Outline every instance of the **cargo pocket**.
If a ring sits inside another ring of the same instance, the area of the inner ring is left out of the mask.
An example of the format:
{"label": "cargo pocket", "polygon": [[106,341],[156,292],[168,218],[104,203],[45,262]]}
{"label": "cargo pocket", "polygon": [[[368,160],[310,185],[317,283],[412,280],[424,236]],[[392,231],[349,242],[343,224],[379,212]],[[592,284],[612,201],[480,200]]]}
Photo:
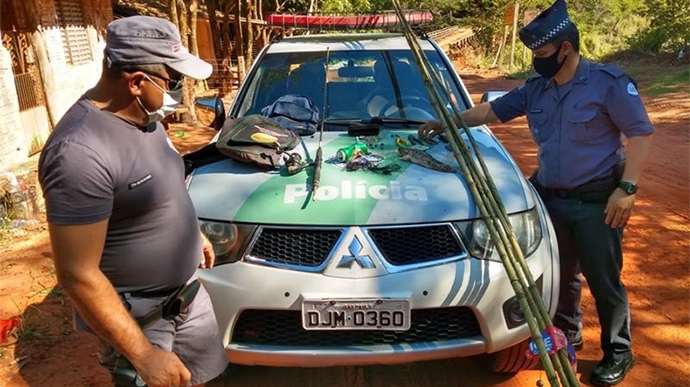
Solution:
{"label": "cargo pocket", "polygon": [[534,140],[538,144],[544,143],[553,130],[553,126],[547,125],[547,114],[543,112],[542,113],[530,114],[527,115],[527,118],[530,130]]}
{"label": "cargo pocket", "polygon": [[574,134],[573,138],[576,142],[585,143],[591,142],[602,134],[597,130],[597,126],[593,125],[598,112],[597,109],[574,109],[568,119],[571,129]]}

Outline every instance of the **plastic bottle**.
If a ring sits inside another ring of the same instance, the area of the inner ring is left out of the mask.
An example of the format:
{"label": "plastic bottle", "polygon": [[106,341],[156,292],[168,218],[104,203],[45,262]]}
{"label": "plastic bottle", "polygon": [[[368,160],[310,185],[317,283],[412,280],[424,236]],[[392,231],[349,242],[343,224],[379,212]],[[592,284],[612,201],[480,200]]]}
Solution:
{"label": "plastic bottle", "polygon": [[4,196],[0,196],[0,221],[1,223],[4,219],[9,218],[8,209],[8,205],[5,200]]}
{"label": "plastic bottle", "polygon": [[37,191],[36,186],[33,185],[28,187],[27,194],[28,207],[29,207],[32,219],[40,219],[40,215],[41,211],[38,202],[38,195]]}
{"label": "plastic bottle", "polygon": [[35,219],[15,219],[13,220],[12,221],[12,227],[15,228],[31,229],[36,227],[39,225],[39,221]]}
{"label": "plastic bottle", "polygon": [[11,219],[30,219],[30,214],[27,199],[26,191],[23,190],[16,176],[11,172],[7,172],[6,176],[9,183],[10,205],[9,211]]}

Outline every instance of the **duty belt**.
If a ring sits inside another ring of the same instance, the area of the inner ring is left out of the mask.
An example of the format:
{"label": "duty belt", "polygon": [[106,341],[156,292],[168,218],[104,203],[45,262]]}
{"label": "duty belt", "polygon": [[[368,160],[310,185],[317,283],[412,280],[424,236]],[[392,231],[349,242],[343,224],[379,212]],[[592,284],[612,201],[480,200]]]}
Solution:
{"label": "duty belt", "polygon": [[584,202],[606,202],[612,192],[618,186],[618,179],[614,176],[602,179],[594,180],[571,189],[553,188],[543,187],[535,178],[532,182],[537,191],[544,200],[548,200],[556,198],[580,200]]}

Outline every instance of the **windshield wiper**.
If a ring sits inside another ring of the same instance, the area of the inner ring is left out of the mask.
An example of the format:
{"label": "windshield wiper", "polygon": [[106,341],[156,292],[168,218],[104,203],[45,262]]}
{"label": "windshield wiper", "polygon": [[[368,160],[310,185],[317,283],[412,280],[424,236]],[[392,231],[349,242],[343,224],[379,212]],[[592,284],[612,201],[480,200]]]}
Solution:
{"label": "windshield wiper", "polygon": [[345,126],[361,124],[386,125],[387,124],[415,124],[420,125],[429,121],[427,120],[419,120],[403,118],[372,117],[368,119],[337,119],[325,120],[323,124],[334,125],[340,125]]}
{"label": "windshield wiper", "polygon": [[325,120],[323,124],[342,126],[347,126],[348,134],[350,136],[367,136],[378,135],[380,127],[388,125],[403,124],[407,124],[420,125],[429,121],[426,120],[419,120],[399,118],[373,117],[369,119],[347,119]]}

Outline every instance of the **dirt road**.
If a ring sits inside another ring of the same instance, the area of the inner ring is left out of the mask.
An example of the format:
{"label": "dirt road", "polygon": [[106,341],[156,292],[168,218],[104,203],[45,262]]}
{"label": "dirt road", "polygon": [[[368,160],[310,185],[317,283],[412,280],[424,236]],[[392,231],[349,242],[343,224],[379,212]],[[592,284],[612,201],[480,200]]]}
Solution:
{"label": "dirt road", "polygon": [[[657,129],[653,151],[642,179],[635,212],[626,230],[624,280],[628,288],[633,319],[632,328],[637,365],[620,387],[646,386],[682,387],[690,385],[690,244],[689,171],[690,95],[685,92],[646,99],[648,109]],[[0,387],[25,387],[108,386],[108,376],[97,364],[95,354],[99,350],[93,337],[72,333],[69,316],[69,302],[55,284],[55,273],[51,263],[51,251],[46,229],[42,227],[0,242],[0,319],[24,313],[23,330],[16,344],[0,347]],[[214,382],[211,386],[258,387],[501,387],[533,386],[540,377],[548,385],[544,374],[538,371],[523,372],[513,377],[493,375],[483,370],[482,357],[463,360],[447,360],[395,366],[347,367],[311,369],[248,367],[231,367],[225,379]],[[506,125],[494,125],[493,130],[510,151],[526,175],[535,167],[536,149],[522,119]],[[585,349],[579,353],[579,377],[583,386],[588,386],[589,375],[601,356],[598,346],[598,327],[592,299],[586,294],[583,301],[585,312]],[[521,84],[487,72],[460,70],[476,102],[485,90],[508,90]],[[212,133],[202,128],[186,128],[182,139],[174,136],[179,127],[174,125],[170,132],[174,142],[183,152],[204,143]]]}

